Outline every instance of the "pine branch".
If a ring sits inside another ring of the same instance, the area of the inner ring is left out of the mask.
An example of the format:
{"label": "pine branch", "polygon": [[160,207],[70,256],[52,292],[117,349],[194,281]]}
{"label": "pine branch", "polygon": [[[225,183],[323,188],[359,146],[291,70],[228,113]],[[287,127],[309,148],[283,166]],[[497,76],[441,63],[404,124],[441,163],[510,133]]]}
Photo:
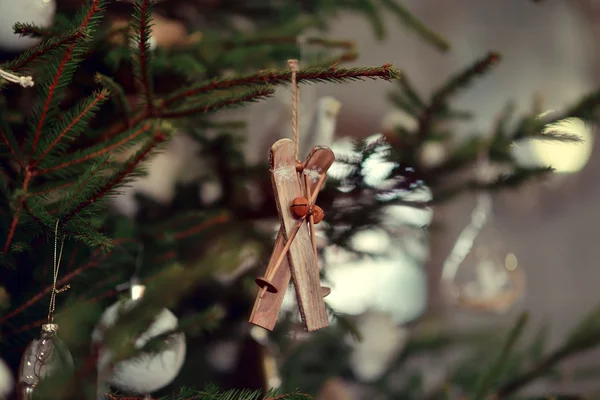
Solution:
{"label": "pine branch", "polygon": [[[287,70],[273,72],[263,72],[251,75],[228,79],[221,79],[212,81],[174,94],[166,98],[163,103],[167,106],[176,103],[190,97],[215,91],[230,89],[235,87],[255,85],[259,84],[280,85],[288,84],[291,77],[291,72]],[[297,80],[299,83],[304,81],[315,82],[340,82],[361,80],[365,78],[391,80],[400,78],[400,72],[394,68],[391,64],[386,64],[381,67],[359,68],[337,68],[333,66],[328,69],[320,68],[312,68],[300,70],[297,74]]]}
{"label": "pine branch", "polygon": [[[279,72],[261,73],[233,79],[221,79],[202,84],[195,88],[175,93],[163,100],[157,108],[156,113],[159,114],[175,103],[182,102],[191,97],[211,92],[217,90],[224,90],[239,87],[257,85],[282,85],[287,83],[291,76],[288,70]],[[298,81],[324,82],[329,81],[336,82],[353,81],[365,79],[381,79],[389,81],[400,78],[401,73],[390,64],[386,64],[380,67],[342,69],[334,67],[328,69],[314,68],[301,70],[297,76]],[[123,132],[129,125],[125,122],[119,122],[106,130],[102,135],[102,139],[109,139]],[[129,123],[135,125],[151,117],[147,110],[142,110],[132,117]]]}
{"label": "pine branch", "polygon": [[453,95],[460,89],[465,87],[472,82],[473,79],[489,71],[492,67],[496,65],[500,59],[499,53],[491,52],[484,58],[454,77],[445,85],[434,93],[429,106],[424,109],[419,120],[419,127],[417,135],[420,139],[425,139],[430,133],[434,120],[438,118],[438,114],[446,107],[446,103],[449,97]]}
{"label": "pine branch", "polygon": [[72,33],[64,35],[45,41],[34,47],[26,50],[22,53],[14,60],[3,64],[1,68],[13,71],[17,71],[27,66],[32,62],[45,56],[49,53],[63,46],[72,44],[80,40],[85,38],[85,34],[78,30]]}
{"label": "pine branch", "polygon": [[272,96],[275,92],[275,88],[265,87],[249,91],[246,94],[241,96],[233,96],[214,100],[212,103],[195,106],[186,107],[178,109],[166,111],[160,111],[159,114],[161,118],[170,119],[194,115],[198,115],[216,111],[226,108],[237,106],[267,98]]}
{"label": "pine branch", "polygon": [[126,177],[132,173],[135,169],[157,145],[166,141],[168,136],[160,132],[155,132],[153,139],[136,154],[130,161],[126,162],[123,168],[117,173],[104,185],[96,190],[94,195],[75,206],[67,213],[63,216],[62,220],[65,222],[69,220],[82,211],[86,207],[94,203],[109,193],[118,185],[123,182]]}
{"label": "pine branch", "polygon": [[490,391],[495,380],[501,375],[510,354],[524,330],[526,324],[528,320],[528,313],[522,313],[509,334],[498,358],[485,374],[483,374],[473,397],[473,400],[483,400]]}
{"label": "pine branch", "polygon": [[15,208],[9,230],[3,246],[3,253],[7,254],[10,248],[21,214],[23,210],[26,199],[26,194],[33,175],[30,168],[26,167],[25,174],[19,197],[17,206]]}
{"label": "pine branch", "polygon": [[[100,254],[100,250],[96,250],[91,255],[88,262],[80,267],[65,275],[61,279],[57,281],[57,286],[64,286],[72,281],[72,279],[92,268],[99,266],[101,262],[109,256],[105,254],[98,258],[96,257]],[[0,325],[20,314],[47,296],[53,290],[53,285],[49,285],[27,301],[24,304],[10,312],[0,317]],[[117,239],[113,239],[113,245],[119,244],[122,240]]]}
{"label": "pine branch", "polygon": [[134,65],[135,76],[142,89],[142,93],[145,98],[148,111],[151,115],[154,109],[153,98],[153,85],[152,76],[150,71],[151,59],[150,40],[151,36],[152,16],[152,9],[156,0],[136,0],[134,3],[134,8],[132,16],[132,34],[131,38],[136,45],[133,61]]}
{"label": "pine branch", "polygon": [[[41,154],[29,164],[31,168],[35,168],[39,162],[47,156],[64,138],[73,133],[77,134],[83,131],[87,126],[90,120],[95,114],[100,105],[104,102],[109,95],[108,90],[102,89],[81,102],[78,107],[72,110],[65,118],[66,121],[70,121],[65,127],[59,130],[59,132],[54,139],[46,146]],[[59,121],[58,126],[62,125],[62,121]]]}
{"label": "pine branch", "polygon": [[152,130],[152,123],[145,123],[116,142],[111,144],[101,143],[93,148],[96,150],[86,152],[82,155],[77,154],[69,160],[59,164],[36,170],[34,173],[35,176],[40,176],[52,172],[60,170],[89,161],[95,158],[108,154],[108,153],[130,143],[144,134]]}
{"label": "pine branch", "polygon": [[[265,394],[261,391],[240,390],[234,390],[222,391],[215,386],[210,385],[202,391],[194,390],[196,389],[181,388],[179,393],[166,397],[162,397],[163,400],[313,400],[312,396],[298,392],[294,392],[286,394],[280,394],[272,390]],[[144,397],[118,396],[107,394],[109,400],[144,400]]]}
{"label": "pine branch", "polygon": [[58,35],[54,29],[55,28],[50,28],[40,27],[34,24],[17,22],[13,25],[13,29],[14,33],[26,37],[40,37],[45,38],[54,36]]}
{"label": "pine branch", "polygon": [[0,136],[4,144],[8,149],[12,155],[14,159],[21,167],[24,171],[25,167],[23,156],[21,152],[20,147],[16,140],[10,127],[6,122],[6,118],[2,115],[0,115]]}
{"label": "pine branch", "polygon": [[94,78],[95,82],[107,88],[117,104],[127,119],[128,121],[131,116],[131,110],[123,87],[112,79],[99,73],[97,73]]}
{"label": "pine branch", "polygon": [[595,115],[600,104],[600,90],[597,89],[585,96],[579,101],[568,109],[564,114],[565,117],[576,117],[584,119],[594,119]]}
{"label": "pine branch", "polygon": [[[56,98],[57,92],[64,87],[74,73],[74,69],[77,63],[76,57],[81,51],[77,52],[77,46],[81,43],[81,39],[69,45],[64,53],[52,80],[47,90],[47,95],[41,109],[36,127],[33,136],[31,153],[32,157],[36,152],[38,143],[50,111],[56,112],[55,108],[58,104],[59,99]],[[78,31],[90,31],[99,22],[97,16],[103,10],[104,0],[92,0],[92,3],[88,11],[84,16],[78,28]]]}

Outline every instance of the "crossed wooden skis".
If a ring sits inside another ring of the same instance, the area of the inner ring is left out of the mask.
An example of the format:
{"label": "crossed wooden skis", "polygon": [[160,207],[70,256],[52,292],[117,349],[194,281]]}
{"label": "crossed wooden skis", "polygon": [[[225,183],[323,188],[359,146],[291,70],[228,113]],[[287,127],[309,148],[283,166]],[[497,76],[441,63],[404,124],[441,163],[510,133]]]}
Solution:
{"label": "crossed wooden skis", "polygon": [[330,293],[330,289],[320,285],[317,249],[314,226],[322,220],[324,215],[323,210],[314,203],[326,179],[326,174],[336,158],[328,147],[315,147],[303,163],[296,163],[294,142],[289,139],[281,139],[272,146],[269,158],[271,177],[281,225],[269,263],[264,277],[257,278],[256,283],[261,289],[256,299],[250,319],[251,323],[269,330],[274,328],[285,293],[291,277],[294,284],[300,314],[306,331],[311,332],[328,326],[329,322],[327,312],[323,298]]}

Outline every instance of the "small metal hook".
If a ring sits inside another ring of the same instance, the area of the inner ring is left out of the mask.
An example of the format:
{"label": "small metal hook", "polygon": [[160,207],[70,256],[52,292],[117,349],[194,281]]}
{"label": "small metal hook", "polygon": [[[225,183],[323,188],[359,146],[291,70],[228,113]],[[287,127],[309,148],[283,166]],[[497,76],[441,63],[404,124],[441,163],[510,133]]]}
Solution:
{"label": "small metal hook", "polygon": [[120,292],[128,289],[130,293],[131,299],[135,300],[141,298],[145,291],[145,286],[140,282],[139,276],[143,262],[144,244],[140,242],[138,245],[138,252],[136,257],[135,264],[134,272],[129,281],[120,284],[116,286],[116,290]]}

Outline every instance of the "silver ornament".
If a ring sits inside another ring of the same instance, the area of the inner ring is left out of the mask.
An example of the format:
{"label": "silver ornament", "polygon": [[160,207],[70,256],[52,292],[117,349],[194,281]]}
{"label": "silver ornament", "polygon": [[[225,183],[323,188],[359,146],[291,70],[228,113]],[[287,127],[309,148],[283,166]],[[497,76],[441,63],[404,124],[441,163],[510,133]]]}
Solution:
{"label": "silver ornament", "polygon": [[73,366],[73,359],[66,345],[57,336],[58,325],[52,323],[42,325],[41,338],[32,340],[26,348],[21,363],[19,371],[19,384],[18,388],[21,398],[29,400],[33,398],[33,394],[37,385],[45,378],[58,370],[67,368],[72,370]]}

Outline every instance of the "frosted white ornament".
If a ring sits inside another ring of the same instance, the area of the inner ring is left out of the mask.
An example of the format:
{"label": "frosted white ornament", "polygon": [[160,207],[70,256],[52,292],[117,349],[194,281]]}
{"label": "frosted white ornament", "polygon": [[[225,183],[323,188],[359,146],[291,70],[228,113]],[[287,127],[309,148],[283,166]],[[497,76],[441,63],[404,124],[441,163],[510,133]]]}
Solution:
{"label": "frosted white ornament", "polygon": [[447,152],[443,144],[439,142],[427,142],[422,146],[420,150],[419,159],[422,165],[427,168],[433,168],[438,166],[447,159]]}
{"label": "frosted white ornament", "polygon": [[31,47],[39,43],[40,38],[22,37],[14,33],[13,26],[16,22],[25,23],[32,23],[42,27],[48,27],[52,25],[54,18],[56,8],[56,4],[55,0],[17,0],[13,1],[7,0],[2,0],[0,3],[0,47],[7,50],[16,51],[20,51]]}
{"label": "frosted white ornament", "polygon": [[359,317],[356,326],[363,339],[359,342],[353,340],[349,343],[353,346],[350,362],[351,367],[356,376],[363,382],[372,382],[378,379],[385,372],[399,352],[403,349],[407,342],[409,337],[409,331],[405,327],[396,325],[388,315],[378,312],[368,311]]}
{"label": "frosted white ornament", "polygon": [[0,358],[0,399],[5,399],[13,391],[14,387],[14,379],[10,370],[3,360]]}
{"label": "frosted white ornament", "polygon": [[[184,363],[186,351],[186,341],[183,333],[176,333],[165,340],[166,346],[158,352],[150,354],[144,354],[132,359],[117,363],[108,374],[99,373],[99,386],[106,384],[125,392],[135,394],[148,394],[167,386],[177,377]],[[146,332],[139,336],[135,343],[136,348],[142,348],[148,341],[157,336],[176,329],[178,325],[178,318],[169,310],[163,309],[157,316]],[[120,313],[130,309],[136,302],[137,298],[118,302],[109,307],[103,314],[99,323],[92,335],[92,340],[97,343],[102,341],[104,331],[114,325]],[[98,371],[104,371],[112,358],[112,352],[107,349],[101,349],[98,364]],[[143,294],[142,285],[131,285],[132,294],[136,293]]]}
{"label": "frosted white ornament", "polygon": [[[586,166],[592,153],[594,137],[591,125],[580,119],[576,118],[566,118],[547,125],[542,130],[541,134],[563,134],[573,136],[580,139],[582,143],[574,143],[538,140],[521,140],[516,142],[512,147],[511,152],[520,166],[529,167],[542,167],[549,166],[553,167],[555,173],[566,174],[570,174],[578,172]],[[554,111],[549,111],[542,114],[537,118],[543,120],[548,114],[552,114]]]}

